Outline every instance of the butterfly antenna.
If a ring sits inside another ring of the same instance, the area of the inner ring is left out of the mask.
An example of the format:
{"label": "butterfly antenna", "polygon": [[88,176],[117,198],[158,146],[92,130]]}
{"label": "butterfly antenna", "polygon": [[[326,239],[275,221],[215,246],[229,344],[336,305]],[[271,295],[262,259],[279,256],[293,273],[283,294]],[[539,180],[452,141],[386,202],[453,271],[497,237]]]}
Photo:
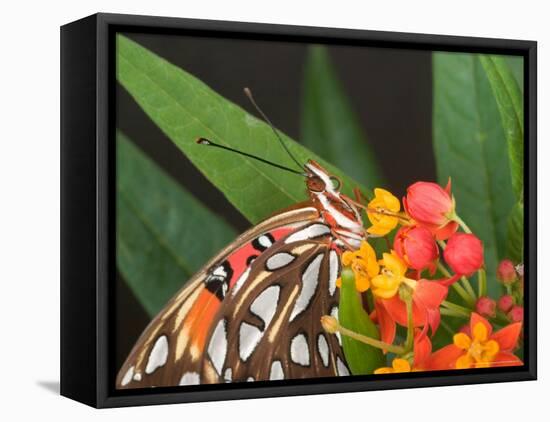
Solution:
{"label": "butterfly antenna", "polygon": [[304,167],[292,154],[275,127],[267,116],[258,105],[255,100],[250,89],[248,87],[244,87],[244,92],[252,104],[271,128],[277,138],[287,153],[291,158],[298,166],[300,169]]}
{"label": "butterfly antenna", "polygon": [[307,174],[303,172],[297,171],[288,167],[275,163],[257,156],[241,151],[234,149],[230,147],[215,143],[205,138],[198,138],[196,142],[201,145],[205,145],[215,147],[236,153],[259,161],[264,163],[289,172],[303,176],[307,176]]}

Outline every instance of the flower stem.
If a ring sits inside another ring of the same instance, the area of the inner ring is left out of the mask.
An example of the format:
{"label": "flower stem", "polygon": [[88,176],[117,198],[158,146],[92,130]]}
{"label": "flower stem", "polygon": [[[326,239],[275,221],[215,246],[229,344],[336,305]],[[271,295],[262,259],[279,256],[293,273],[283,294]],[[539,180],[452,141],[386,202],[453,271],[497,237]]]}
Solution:
{"label": "flower stem", "polygon": [[338,324],[336,330],[342,334],[349,337],[361,342],[379,349],[386,350],[386,351],[400,355],[406,352],[403,347],[393,345],[370,337],[357,333],[346,328]]}
{"label": "flower stem", "polygon": [[461,282],[472,298],[473,299],[473,303],[474,305],[477,298],[477,297],[473,288],[468,279],[464,276],[461,277]]}
{"label": "flower stem", "polygon": [[456,313],[466,317],[469,318],[471,313],[471,310],[459,305],[453,303],[448,301],[443,301],[442,304],[444,307]]}
{"label": "flower stem", "polygon": [[466,233],[470,233],[471,234],[472,232],[470,228],[468,226],[459,216],[455,214],[454,218],[453,218]]}
{"label": "flower stem", "polygon": [[464,314],[456,312],[450,309],[443,307],[440,310],[441,315],[449,316],[454,317],[460,318],[469,319],[469,317],[464,315]]}
{"label": "flower stem", "polygon": [[487,293],[487,279],[486,272],[483,268],[478,271],[478,293],[479,297],[485,296]]}
{"label": "flower stem", "polygon": [[412,296],[409,296],[405,302],[406,306],[407,316],[407,335],[404,347],[407,352],[413,350],[414,340],[414,326],[413,315]]}

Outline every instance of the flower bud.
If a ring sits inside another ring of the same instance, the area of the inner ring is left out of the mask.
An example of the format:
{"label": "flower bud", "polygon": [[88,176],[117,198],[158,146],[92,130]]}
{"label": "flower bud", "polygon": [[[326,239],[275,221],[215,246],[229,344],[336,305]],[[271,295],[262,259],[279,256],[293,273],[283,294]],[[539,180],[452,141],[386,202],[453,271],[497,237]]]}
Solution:
{"label": "flower bud", "polygon": [[497,279],[504,284],[510,284],[514,283],[517,279],[517,275],[515,266],[511,260],[505,259],[500,262],[497,268]]}
{"label": "flower bud", "polygon": [[468,233],[455,233],[448,241],[444,253],[444,257],[446,262],[456,274],[469,276],[482,267],[484,261],[483,254],[483,244],[475,235]]}
{"label": "flower bud", "polygon": [[402,227],[397,233],[394,240],[394,249],[399,257],[404,260],[409,267],[420,271],[428,268],[432,275],[435,271],[437,262],[439,255],[439,250],[432,234],[427,228],[418,226],[410,226],[408,227]]}
{"label": "flower bud", "polygon": [[521,306],[516,305],[512,307],[512,308],[508,313],[507,315],[510,321],[513,322],[522,322],[523,320],[524,312],[524,308]]}
{"label": "flower bud", "polygon": [[463,333],[469,336],[470,337],[472,337],[470,324],[464,324],[458,331],[459,333]]}
{"label": "flower bud", "polygon": [[496,304],[495,300],[487,296],[483,296],[478,299],[476,303],[476,312],[483,316],[487,318],[491,318],[496,316]]}
{"label": "flower bud", "polygon": [[321,317],[321,324],[324,330],[328,333],[333,334],[337,332],[339,327],[338,321],[333,317],[331,316],[325,315]]}
{"label": "flower bud", "polygon": [[455,210],[455,206],[454,201],[450,193],[450,181],[445,189],[435,183],[427,182],[417,182],[407,188],[407,196],[403,198],[403,205],[408,215],[420,225],[429,229],[438,239],[442,240],[446,239],[456,231],[458,226],[456,222],[452,220]]}
{"label": "flower bud", "polygon": [[499,299],[497,303],[498,309],[503,312],[505,313],[509,311],[513,306],[514,304],[514,300],[512,296],[510,295],[504,295],[499,298]]}

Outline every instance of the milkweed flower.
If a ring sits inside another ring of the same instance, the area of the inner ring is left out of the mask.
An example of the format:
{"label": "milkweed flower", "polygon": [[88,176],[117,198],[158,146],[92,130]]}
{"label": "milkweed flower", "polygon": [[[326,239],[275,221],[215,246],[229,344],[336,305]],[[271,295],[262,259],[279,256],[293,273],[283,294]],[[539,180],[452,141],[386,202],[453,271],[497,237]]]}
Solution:
{"label": "milkweed flower", "polygon": [[[354,274],[356,286],[356,288],[360,293],[368,290],[371,284],[371,279],[377,275],[378,275],[380,269],[375,252],[371,245],[365,241],[362,241],[359,249],[355,251],[345,251],[342,255],[341,261],[343,266],[350,266]],[[341,279],[337,279],[337,284],[340,288],[341,284]]]}
{"label": "milkweed flower", "polygon": [[517,280],[518,276],[516,270],[516,268],[511,260],[506,259],[501,261],[498,265],[497,270],[497,279],[504,284],[512,284]]}
{"label": "milkweed flower", "polygon": [[455,204],[454,199],[451,194],[451,185],[450,180],[445,189],[435,183],[429,182],[417,182],[407,188],[407,194],[403,199],[404,208],[408,215],[418,224],[430,230],[438,240],[444,240],[450,237],[458,228],[458,223],[453,220],[455,213]]}
{"label": "milkweed flower", "polygon": [[507,313],[507,317],[513,322],[522,322],[524,317],[524,308],[521,306],[516,305],[511,308],[511,310]]}
{"label": "milkweed flower", "polygon": [[427,269],[434,274],[439,256],[439,249],[432,234],[427,228],[419,226],[406,226],[399,229],[395,237],[393,246],[398,256],[404,260],[409,267],[419,271]]}
{"label": "milkweed flower", "polygon": [[496,307],[497,305],[495,300],[487,296],[484,296],[479,298],[476,302],[475,307],[476,311],[482,316],[492,318],[496,316]]}
{"label": "milkweed flower", "polygon": [[383,259],[378,262],[384,267],[377,276],[372,279],[372,291],[375,298],[376,315],[380,325],[380,333],[383,341],[392,343],[395,336],[396,323],[407,327],[408,316],[406,303],[399,296],[398,292],[401,285],[405,283],[412,292],[412,315],[415,328],[428,325],[433,333],[437,330],[440,320],[440,313],[439,308],[442,302],[446,298],[448,291],[446,280],[441,281],[413,280],[406,277],[407,266],[394,251],[383,254]]}
{"label": "milkweed flower", "polygon": [[367,210],[367,216],[372,225],[367,230],[368,233],[378,236],[384,236],[393,230],[397,225],[399,221],[399,217],[395,214],[399,213],[401,206],[399,200],[387,190],[380,188],[374,189],[375,198],[368,203]]}
{"label": "milkweed flower", "polygon": [[511,309],[514,305],[514,300],[512,296],[510,295],[504,295],[499,298],[499,299],[497,303],[498,309],[503,312],[507,312],[511,310]]}
{"label": "milkweed flower", "polygon": [[448,239],[444,254],[444,258],[447,263],[456,274],[469,276],[482,267],[484,262],[483,251],[483,245],[480,239],[470,233],[455,233]]}
{"label": "milkweed flower", "polygon": [[511,352],[517,347],[518,341],[522,326],[520,322],[513,323],[494,333],[492,327],[488,321],[479,314],[472,312],[470,320],[470,334],[460,332],[454,335],[452,344],[446,346],[432,354],[428,363],[428,369],[436,370],[478,368],[523,365],[522,361]]}
{"label": "milkweed flower", "polygon": [[410,360],[400,357],[393,359],[391,367],[382,367],[375,370],[373,374],[403,373],[420,371],[424,370],[424,364],[430,357],[432,346],[431,342],[422,330],[416,330],[415,332],[412,365]]}

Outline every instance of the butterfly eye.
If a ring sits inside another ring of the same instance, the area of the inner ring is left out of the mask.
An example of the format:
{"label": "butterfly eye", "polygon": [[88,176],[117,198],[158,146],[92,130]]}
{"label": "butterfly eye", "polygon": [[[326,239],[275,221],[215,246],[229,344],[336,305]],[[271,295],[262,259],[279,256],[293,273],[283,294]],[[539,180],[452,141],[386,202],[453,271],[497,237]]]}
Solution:
{"label": "butterfly eye", "polygon": [[334,190],[338,191],[342,185],[341,179],[335,176],[331,176],[330,178]]}
{"label": "butterfly eye", "polygon": [[326,186],[324,182],[320,177],[316,176],[310,176],[307,180],[307,186],[310,191],[315,192],[322,192],[325,190]]}

